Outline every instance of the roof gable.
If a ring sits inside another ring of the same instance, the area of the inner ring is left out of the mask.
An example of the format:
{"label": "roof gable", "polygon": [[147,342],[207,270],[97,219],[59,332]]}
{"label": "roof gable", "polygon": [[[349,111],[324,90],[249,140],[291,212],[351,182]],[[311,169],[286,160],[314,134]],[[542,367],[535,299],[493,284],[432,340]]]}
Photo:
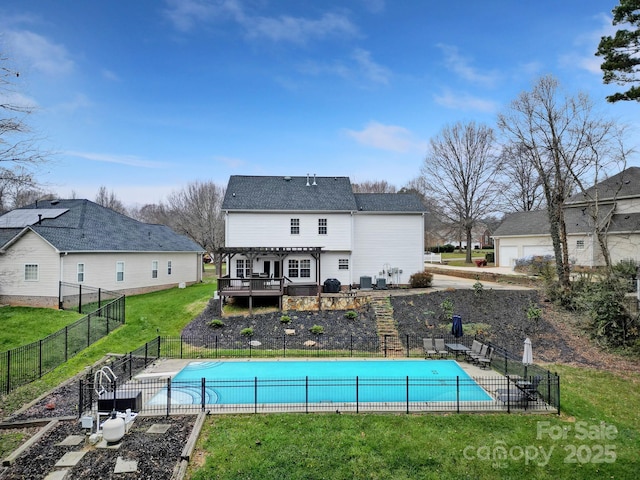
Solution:
{"label": "roof gable", "polygon": [[599,201],[610,201],[616,199],[640,197],[640,167],[629,167],[623,171],[604,180],[589,188],[584,193],[580,193],[573,195],[564,203],[568,205],[595,201],[596,195],[597,194]]}

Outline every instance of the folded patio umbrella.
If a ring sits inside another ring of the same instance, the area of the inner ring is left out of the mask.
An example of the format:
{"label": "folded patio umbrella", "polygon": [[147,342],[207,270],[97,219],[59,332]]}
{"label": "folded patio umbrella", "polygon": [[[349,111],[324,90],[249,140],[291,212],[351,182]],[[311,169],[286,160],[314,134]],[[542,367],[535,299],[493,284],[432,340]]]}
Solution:
{"label": "folded patio umbrella", "polygon": [[451,332],[454,337],[458,338],[463,336],[463,331],[462,320],[460,315],[453,315],[452,320],[453,318],[452,328]]}
{"label": "folded patio umbrella", "polygon": [[527,366],[533,364],[532,351],[532,347],[531,340],[527,337],[524,342],[524,348],[522,362],[524,365],[524,376],[526,379]]}

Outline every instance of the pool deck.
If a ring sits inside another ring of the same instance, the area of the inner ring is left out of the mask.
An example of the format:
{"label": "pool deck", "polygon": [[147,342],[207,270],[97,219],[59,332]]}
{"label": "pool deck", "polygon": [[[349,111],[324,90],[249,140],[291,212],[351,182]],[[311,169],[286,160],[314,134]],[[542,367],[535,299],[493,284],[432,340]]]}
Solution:
{"label": "pool deck", "polygon": [[[491,401],[447,402],[411,402],[410,413],[445,412],[491,412],[524,411],[528,413],[554,413],[555,409],[540,399],[521,405],[514,404],[506,405],[497,400],[496,389],[508,384],[506,377],[491,369],[482,369],[475,365],[464,361],[456,361],[461,368],[466,373],[495,400]],[[346,362],[351,361],[401,361],[411,360],[429,362],[435,360],[412,358],[347,358],[319,359],[297,358],[235,359],[161,359],[133,378],[133,382],[142,388],[144,408],[141,415],[161,415],[164,411],[161,405],[148,406],[148,401],[162,389],[162,380],[168,381],[180,372],[189,363],[201,361],[267,362],[334,361]],[[235,405],[207,404],[205,410],[211,414],[283,413],[288,412],[316,413],[327,412],[355,413],[360,412],[375,412],[404,413],[408,407],[407,402],[391,402],[361,403],[357,406],[353,403],[325,402],[305,404],[251,404]],[[200,412],[196,405],[171,405],[171,414],[195,414]],[[143,386],[150,381],[155,387],[150,389]]]}

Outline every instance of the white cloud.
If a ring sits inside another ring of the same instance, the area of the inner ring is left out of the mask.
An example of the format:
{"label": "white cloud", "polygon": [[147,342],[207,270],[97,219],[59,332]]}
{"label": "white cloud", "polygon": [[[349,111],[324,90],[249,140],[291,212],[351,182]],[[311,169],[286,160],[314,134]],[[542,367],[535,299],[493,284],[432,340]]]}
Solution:
{"label": "white cloud", "polygon": [[321,39],[333,36],[357,36],[358,30],[345,15],[336,13],[326,13],[315,19],[285,15],[275,16],[262,16],[248,14],[239,0],[224,0],[213,5],[206,0],[166,0],[167,7],[163,12],[169,20],[178,31],[189,32],[200,23],[209,22],[220,19],[229,19],[242,27],[248,39],[266,39],[276,42],[289,42],[302,44],[314,39]]}
{"label": "white cloud", "polygon": [[227,167],[234,170],[245,166],[247,164],[244,160],[236,158],[221,156],[214,156],[213,158],[215,162],[222,164]]}
{"label": "white cloud", "polygon": [[387,85],[391,76],[391,72],[385,67],[372,60],[370,52],[362,49],[355,49],[349,59],[345,61],[336,61],[329,63],[322,63],[309,61],[299,67],[299,72],[309,75],[322,75],[324,74],[337,76],[342,78],[363,81],[371,83]]}
{"label": "white cloud", "polygon": [[78,92],[72,99],[66,102],[57,105],[50,109],[53,111],[62,112],[72,112],[84,108],[88,108],[93,106],[93,102],[84,94]]}
{"label": "white cloud", "polygon": [[437,44],[438,48],[443,52],[446,67],[464,80],[472,83],[490,87],[495,86],[499,79],[499,75],[495,72],[482,72],[470,65],[469,60],[461,55],[457,47],[444,44]]}
{"label": "white cloud", "polygon": [[11,108],[24,109],[30,110],[38,107],[37,103],[34,98],[29,97],[17,92],[11,92],[5,89],[4,91],[0,91],[0,104],[7,105],[11,106]]}
{"label": "white cloud", "polygon": [[53,43],[46,38],[38,34],[26,30],[14,31],[5,32],[5,37],[10,45],[13,53],[18,58],[20,58],[32,68],[45,74],[58,76],[62,75],[66,75],[72,72],[74,68],[74,62],[69,58],[69,54],[64,46]]}
{"label": "white cloud", "polygon": [[295,43],[304,43],[313,39],[321,39],[332,36],[353,36],[357,34],[357,29],[345,16],[327,12],[318,19],[310,19],[290,16],[270,17],[244,17],[242,22],[249,38],[266,38],[273,41],[287,41]]}
{"label": "white cloud", "polygon": [[603,74],[600,67],[603,58],[595,56],[600,40],[603,36],[613,36],[619,26],[612,26],[612,16],[603,13],[595,17],[601,23],[597,28],[576,37],[573,43],[576,51],[560,54],[558,60],[559,64],[565,68],[579,68],[597,75]]}
{"label": "white cloud", "polygon": [[362,131],[356,131],[348,129],[344,130],[347,135],[356,140],[360,144],[378,149],[392,151],[402,153],[407,153],[415,150],[424,151],[426,148],[426,142],[416,139],[412,132],[404,127],[391,125],[386,125],[376,122],[370,122]]}
{"label": "white cloud", "polygon": [[384,11],[385,9],[385,0],[362,0],[362,2],[366,10],[372,13],[380,13]]}
{"label": "white cloud", "polygon": [[469,111],[478,111],[488,113],[492,113],[498,111],[498,104],[493,101],[483,99],[462,93],[455,93],[449,90],[445,90],[441,95],[434,95],[434,101],[438,104],[447,108]]}
{"label": "white cloud", "polygon": [[92,161],[118,164],[143,168],[165,168],[171,165],[166,162],[159,162],[141,159],[142,158],[132,155],[117,155],[88,152],[66,151],[65,154],[71,156],[81,158]]}
{"label": "white cloud", "polygon": [[107,80],[115,82],[120,82],[121,80],[119,76],[114,72],[110,70],[106,69],[103,69],[101,73],[103,77]]}

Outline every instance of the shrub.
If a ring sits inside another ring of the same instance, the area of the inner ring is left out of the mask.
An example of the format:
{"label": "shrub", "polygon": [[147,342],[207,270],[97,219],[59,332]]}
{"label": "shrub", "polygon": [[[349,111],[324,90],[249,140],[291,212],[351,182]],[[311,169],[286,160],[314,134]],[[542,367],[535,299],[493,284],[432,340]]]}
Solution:
{"label": "shrub", "polygon": [[358,315],[356,311],[350,310],[345,313],[345,316],[347,319],[354,320],[356,319]]}
{"label": "shrub", "polygon": [[484,286],[483,285],[480,281],[478,277],[476,277],[476,281],[473,285],[474,293],[476,296],[480,295],[483,291]]}
{"label": "shrub", "polygon": [[245,328],[240,331],[240,334],[244,336],[251,337],[254,335],[254,331],[253,328],[249,327]]}
{"label": "shrub", "polygon": [[309,331],[313,334],[315,335],[319,335],[324,333],[324,327],[323,327],[319,325],[313,325],[310,329]]}
{"label": "shrub", "polygon": [[210,322],[209,321],[209,326],[210,326],[214,328],[221,328],[225,326],[225,325],[223,321],[219,319],[215,319]]}
{"label": "shrub", "polygon": [[288,315],[282,315],[280,319],[280,322],[283,324],[289,324],[291,321],[291,317]]}
{"label": "shrub", "polygon": [[433,278],[432,274],[426,271],[415,273],[410,276],[409,282],[412,288],[424,288],[431,287]]}
{"label": "shrub", "polygon": [[494,263],[495,261],[495,253],[493,252],[487,252],[485,255],[485,259],[487,263]]}
{"label": "shrub", "polygon": [[441,308],[443,313],[444,319],[447,321],[451,321],[453,316],[454,309],[454,305],[452,300],[450,298],[446,298],[440,305]]}

